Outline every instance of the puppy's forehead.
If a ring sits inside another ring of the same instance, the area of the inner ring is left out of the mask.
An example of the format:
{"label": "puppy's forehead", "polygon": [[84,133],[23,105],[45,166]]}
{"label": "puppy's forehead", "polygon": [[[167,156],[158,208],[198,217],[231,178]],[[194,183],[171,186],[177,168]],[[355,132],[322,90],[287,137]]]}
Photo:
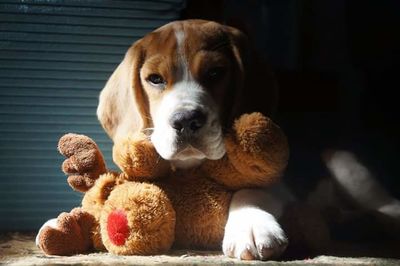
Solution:
{"label": "puppy's forehead", "polygon": [[179,50],[189,56],[192,54],[204,49],[209,50],[215,49],[222,44],[226,44],[229,40],[227,35],[222,25],[214,22],[198,20],[191,20],[187,21],[178,21],[167,24],[144,37],[143,40],[145,47],[149,54],[163,54],[167,56],[173,56],[175,51]]}
{"label": "puppy's forehead", "polygon": [[171,55],[171,51],[176,50],[177,46],[177,41],[175,37],[175,31],[173,27],[170,27],[168,24],[148,34],[142,38],[141,42],[143,47],[146,51],[146,55],[160,54]]}
{"label": "puppy's forehead", "polygon": [[184,32],[185,40],[185,50],[196,51],[203,49],[213,49],[220,44],[228,41],[228,38],[224,30],[223,26],[217,23],[213,22],[196,21],[192,22],[184,23],[181,30]]}

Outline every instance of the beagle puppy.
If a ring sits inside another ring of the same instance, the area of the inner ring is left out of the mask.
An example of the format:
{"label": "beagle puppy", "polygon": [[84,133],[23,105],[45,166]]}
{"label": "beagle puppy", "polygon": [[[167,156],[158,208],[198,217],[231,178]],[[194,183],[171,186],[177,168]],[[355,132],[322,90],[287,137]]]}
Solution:
{"label": "beagle puppy", "polygon": [[[177,168],[189,168],[200,164],[204,159],[217,160],[225,154],[223,135],[224,126],[231,124],[234,118],[245,112],[258,111],[270,115],[277,101],[276,87],[271,74],[266,67],[256,67],[258,63],[251,51],[246,37],[239,30],[213,22],[200,20],[187,20],[170,23],[150,33],[132,45],[127,52],[123,60],[112,75],[101,93],[97,113],[100,122],[114,142],[138,131],[147,132],[159,155]],[[266,259],[278,256],[285,248],[287,239],[276,219],[282,212],[283,202],[272,194],[262,190],[241,190],[234,195],[231,205],[223,243],[223,250],[226,255],[242,259]]]}
{"label": "beagle puppy", "polygon": [[151,133],[151,139],[160,155],[165,159],[175,162],[179,165],[189,167],[205,158],[214,160],[222,157],[225,151],[222,142],[222,120],[228,125],[240,114],[251,111],[262,111],[269,116],[277,101],[276,87],[270,73],[264,70],[250,68],[250,64],[254,65],[255,61],[251,56],[246,38],[239,30],[212,22],[197,20],[187,20],[170,23],[150,33],[130,47],[121,63],[112,75],[101,93],[97,113],[99,119],[108,134],[114,141],[132,133],[146,130]]}

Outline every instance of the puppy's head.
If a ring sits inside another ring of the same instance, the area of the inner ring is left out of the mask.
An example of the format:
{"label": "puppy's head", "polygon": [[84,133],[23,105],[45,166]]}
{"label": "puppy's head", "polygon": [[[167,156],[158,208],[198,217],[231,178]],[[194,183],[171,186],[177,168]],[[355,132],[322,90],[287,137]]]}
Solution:
{"label": "puppy's head", "polygon": [[179,162],[190,162],[205,159],[220,159],[225,152],[222,136],[222,128],[221,121],[228,121],[238,108],[244,81],[244,54],[247,40],[239,30],[213,22],[198,20],[189,20],[170,23],[158,29],[136,42],[128,51],[124,59],[110,78],[101,94],[97,113],[100,121],[107,132],[114,141],[138,131],[147,131],[157,151],[164,159]]}

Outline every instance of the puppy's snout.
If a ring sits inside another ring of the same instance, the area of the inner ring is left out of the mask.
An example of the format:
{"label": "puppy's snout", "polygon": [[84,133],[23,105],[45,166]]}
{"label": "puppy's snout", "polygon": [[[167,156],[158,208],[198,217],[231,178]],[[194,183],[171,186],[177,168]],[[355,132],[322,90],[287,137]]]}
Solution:
{"label": "puppy's snout", "polygon": [[171,127],[180,132],[184,132],[193,133],[197,131],[205,125],[207,118],[207,116],[203,111],[199,110],[192,110],[188,111],[178,111],[174,113],[171,117],[169,122],[171,126]]}

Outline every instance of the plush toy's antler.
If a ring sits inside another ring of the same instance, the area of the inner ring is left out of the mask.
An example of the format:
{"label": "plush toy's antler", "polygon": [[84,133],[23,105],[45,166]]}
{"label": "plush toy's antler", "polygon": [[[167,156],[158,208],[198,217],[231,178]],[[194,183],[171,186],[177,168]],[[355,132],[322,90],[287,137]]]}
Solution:
{"label": "plush toy's antler", "polygon": [[103,156],[95,142],[87,136],[69,133],[60,138],[58,145],[59,152],[67,158],[62,165],[63,172],[69,175],[68,180],[69,185],[75,190],[85,192],[91,188],[98,177],[102,174],[106,172],[106,165]]}

